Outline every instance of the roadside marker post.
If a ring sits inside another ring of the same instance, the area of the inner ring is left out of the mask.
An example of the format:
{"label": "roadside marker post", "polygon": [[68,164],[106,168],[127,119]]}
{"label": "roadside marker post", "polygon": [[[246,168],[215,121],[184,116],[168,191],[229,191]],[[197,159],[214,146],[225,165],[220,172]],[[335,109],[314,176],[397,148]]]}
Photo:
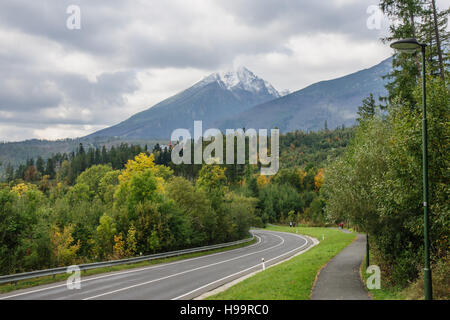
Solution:
{"label": "roadside marker post", "polygon": [[263,257],[262,260],[262,269],[265,270],[265,262],[263,261],[265,261]]}

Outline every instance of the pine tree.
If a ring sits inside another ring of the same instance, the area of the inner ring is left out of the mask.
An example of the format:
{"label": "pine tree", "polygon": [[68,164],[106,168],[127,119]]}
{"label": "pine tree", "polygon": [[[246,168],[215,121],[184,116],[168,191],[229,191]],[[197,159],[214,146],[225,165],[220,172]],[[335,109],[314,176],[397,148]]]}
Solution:
{"label": "pine tree", "polygon": [[102,164],[101,157],[100,149],[98,148],[96,148],[95,151],[94,160],[94,164]]}
{"label": "pine tree", "polygon": [[56,175],[55,170],[55,164],[53,159],[52,158],[48,158],[50,159],[47,159],[46,167],[45,172],[44,170],[45,175],[49,175],[51,179],[55,178]]}
{"label": "pine tree", "polygon": [[40,155],[37,159],[36,164],[36,168],[39,173],[43,174],[44,172],[44,161]]}
{"label": "pine tree", "polygon": [[[446,30],[448,21],[448,16],[450,9],[440,10],[436,6],[435,0],[382,0],[379,6],[388,17],[398,22],[390,26],[390,35],[382,40],[386,43],[405,38],[416,38],[418,41],[427,45],[426,51],[427,73],[439,77],[444,80],[449,66],[449,32]],[[393,71],[385,77],[392,81],[386,85],[389,95],[385,100],[391,103],[397,96],[403,101],[408,101],[413,109],[417,103],[413,96],[414,89],[421,76],[422,69],[420,56],[421,52],[412,55],[403,53],[396,53],[393,60]]]}
{"label": "pine tree", "polygon": [[106,150],[106,146],[104,145],[103,145],[101,153],[101,163],[103,164],[107,164],[109,162],[108,155]]}
{"label": "pine tree", "polygon": [[7,165],[5,170],[6,180],[8,182],[12,181],[14,178],[14,169],[12,165],[10,164],[12,163],[8,163],[8,165]]}
{"label": "pine tree", "polygon": [[369,97],[365,98],[362,102],[362,106],[358,106],[358,110],[357,114],[360,116],[357,119],[358,122],[361,122],[366,119],[372,118],[376,113],[377,106],[374,98],[372,93],[370,93]]}
{"label": "pine tree", "polygon": [[[450,12],[450,9],[440,11],[436,6],[435,0],[433,0],[425,4],[423,11],[423,22],[419,32],[419,36],[423,42],[429,45],[427,52],[427,67],[432,75],[441,77],[441,79],[445,81],[445,75],[449,60],[448,52],[449,40],[449,33],[446,29],[448,22],[448,16]],[[445,48],[447,48],[447,52],[445,52]]]}
{"label": "pine tree", "polygon": [[[413,92],[420,74],[420,64],[418,55],[411,55],[403,53],[395,53],[392,64],[394,70],[384,77],[393,80],[386,85],[389,96],[382,99],[390,103],[395,97],[399,97],[403,100],[409,101],[413,108],[416,104],[413,94]],[[417,38],[417,33],[416,18],[422,15],[422,11],[421,0],[381,0],[380,7],[386,16],[399,23],[389,25],[391,35],[381,40],[385,43],[389,43],[396,40],[407,38]]]}

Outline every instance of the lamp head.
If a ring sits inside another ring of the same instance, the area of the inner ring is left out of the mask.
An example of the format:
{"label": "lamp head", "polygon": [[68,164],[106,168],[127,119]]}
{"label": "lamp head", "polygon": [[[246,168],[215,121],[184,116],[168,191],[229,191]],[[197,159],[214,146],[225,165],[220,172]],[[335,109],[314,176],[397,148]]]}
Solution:
{"label": "lamp head", "polygon": [[406,39],[402,39],[392,43],[390,46],[392,48],[405,53],[414,53],[418,51],[424,45],[419,43],[415,38],[408,38]]}

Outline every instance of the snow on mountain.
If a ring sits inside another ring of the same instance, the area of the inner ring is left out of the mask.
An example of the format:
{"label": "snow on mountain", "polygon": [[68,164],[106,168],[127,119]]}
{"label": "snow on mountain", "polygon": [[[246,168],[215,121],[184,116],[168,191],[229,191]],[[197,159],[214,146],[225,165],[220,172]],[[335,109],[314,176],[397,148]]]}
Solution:
{"label": "snow on mountain", "polygon": [[201,87],[211,83],[212,82],[218,82],[220,85],[228,90],[233,91],[240,89],[254,93],[260,93],[263,91],[267,91],[267,93],[275,98],[277,98],[281,96],[279,92],[268,82],[256,76],[253,72],[242,66],[232,70],[222,71],[214,73],[206,77],[195,85],[195,87]]}
{"label": "snow on mountain", "polygon": [[88,137],[118,137],[130,139],[170,139],[173,129],[184,128],[192,132],[194,120],[203,120],[203,128],[217,128],[222,130],[229,128],[270,128],[277,127],[284,132],[298,130],[320,130],[326,120],[330,128],[342,125],[353,125],[357,110],[362,100],[371,93],[376,97],[385,95],[385,81],[381,76],[387,74],[391,69],[391,58],[378,65],[337,79],[317,83],[298,91],[286,95],[287,92],[280,93],[271,85],[244,67],[240,67],[232,70],[213,73],[185,90],[141,112],[118,124],[93,133]]}
{"label": "snow on mountain", "polygon": [[302,89],[275,99],[257,105],[217,124],[218,129],[231,128],[271,128],[278,127],[281,132],[291,132],[299,129],[305,131],[316,131],[324,128],[324,122],[330,128],[335,128],[342,125],[351,126],[355,124],[358,108],[361,104],[362,100],[372,93],[376,99],[387,94],[385,86],[388,80],[382,77],[392,71],[392,56],[374,66],[339,78],[319,82]]}
{"label": "snow on mountain", "polygon": [[232,71],[218,72],[211,74],[187,89],[143,111],[116,125],[96,132],[89,136],[106,137],[151,138],[169,139],[173,130],[179,128],[192,129],[195,120],[202,120],[205,128],[216,128],[216,123],[245,111],[259,104],[279,98],[279,93],[269,83],[258,77],[243,66]]}

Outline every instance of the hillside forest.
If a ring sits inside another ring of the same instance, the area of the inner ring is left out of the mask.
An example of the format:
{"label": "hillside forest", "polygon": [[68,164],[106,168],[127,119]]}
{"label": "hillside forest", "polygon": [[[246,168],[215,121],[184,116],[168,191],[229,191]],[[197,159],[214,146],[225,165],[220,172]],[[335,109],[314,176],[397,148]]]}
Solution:
{"label": "hillside forest", "polygon": [[82,144],[71,154],[57,154],[47,159],[30,159],[16,169],[8,169],[6,180],[0,186],[0,263],[1,273],[5,274],[110,259],[117,259],[139,255],[226,242],[248,237],[249,226],[262,226],[268,222],[292,221],[313,224],[325,223],[323,207],[324,203],[319,193],[323,180],[323,165],[343,151],[352,134],[353,129],[340,128],[333,131],[327,130],[306,134],[300,131],[283,135],[280,140],[282,169],[273,177],[259,175],[258,165],[175,165],[171,163],[170,149],[156,144],[151,151],[138,145],[122,144],[116,147],[85,150]]}

